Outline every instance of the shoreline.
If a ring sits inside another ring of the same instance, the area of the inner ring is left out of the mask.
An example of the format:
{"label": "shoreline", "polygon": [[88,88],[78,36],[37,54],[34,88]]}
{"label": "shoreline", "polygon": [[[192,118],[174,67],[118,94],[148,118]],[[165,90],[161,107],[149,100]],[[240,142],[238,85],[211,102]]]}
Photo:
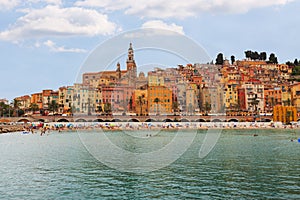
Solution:
{"label": "shoreline", "polygon": [[32,123],[22,124],[0,125],[0,134],[6,133],[19,132],[37,133],[38,132],[51,130],[60,132],[77,131],[101,130],[104,131],[148,131],[167,130],[171,131],[184,130],[296,130],[300,130],[300,124],[286,125],[276,122],[275,123],[271,122],[153,122],[149,123],[143,122],[81,122],[52,122],[50,123]]}

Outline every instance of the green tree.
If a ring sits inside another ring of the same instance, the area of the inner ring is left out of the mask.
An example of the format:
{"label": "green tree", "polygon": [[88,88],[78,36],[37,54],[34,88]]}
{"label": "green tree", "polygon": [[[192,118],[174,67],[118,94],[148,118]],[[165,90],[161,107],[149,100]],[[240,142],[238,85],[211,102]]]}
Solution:
{"label": "green tree", "polygon": [[231,64],[233,65],[235,61],[235,56],[233,54],[231,57]]}
{"label": "green tree", "polygon": [[0,102],[0,117],[6,115],[6,117],[9,112],[10,108],[11,107],[3,102]]}
{"label": "green tree", "polygon": [[131,95],[129,102],[129,110],[132,111],[133,107],[133,102],[132,97]]}
{"label": "green tree", "polygon": [[299,66],[299,61],[296,59],[295,58],[294,64],[295,66]]}
{"label": "green tree", "polygon": [[32,103],[32,105],[31,103],[29,107],[32,112],[38,111],[39,110],[39,106],[35,103]]}
{"label": "green tree", "polygon": [[211,108],[211,104],[206,101],[204,107],[206,116],[208,113],[209,111],[210,113]]}
{"label": "green tree", "polygon": [[259,58],[261,60],[265,61],[267,58],[267,53],[265,52],[261,52]]}
{"label": "green tree", "polygon": [[291,106],[291,101],[289,97],[287,100],[287,105],[290,106]]}
{"label": "green tree", "polygon": [[288,110],[286,113],[286,122],[288,125],[291,121],[292,111]]}
{"label": "green tree", "polygon": [[300,75],[300,66],[294,66],[292,71],[292,75],[296,76],[294,75]]}
{"label": "green tree", "polygon": [[259,54],[256,50],[255,52],[251,52],[251,59],[254,60],[258,60],[259,58]]}
{"label": "green tree", "polygon": [[269,59],[268,63],[273,64],[278,64],[278,60],[274,53],[271,53]]}
{"label": "green tree", "polygon": [[14,117],[18,117],[19,116],[18,113],[19,108],[20,110],[21,102],[20,104],[19,100],[15,99],[13,101],[13,115]]}
{"label": "green tree", "polygon": [[57,111],[59,107],[59,104],[54,100],[52,100],[49,104],[49,111],[52,111],[54,115],[54,112],[58,112]]}
{"label": "green tree", "polygon": [[245,50],[245,57],[248,59],[252,58],[251,57],[252,51],[251,50],[247,50],[246,52]]}
{"label": "green tree", "polygon": [[100,103],[97,107],[97,112],[101,113],[102,112],[103,112],[101,104]]}
{"label": "green tree", "polygon": [[112,112],[111,105],[110,103],[106,103],[105,105],[104,103],[104,111],[107,115],[108,114]]}
{"label": "green tree", "polygon": [[292,61],[287,61],[286,64],[290,67],[295,67],[294,63],[290,62]]}
{"label": "green tree", "polygon": [[141,117],[143,115],[142,110],[142,108],[145,103],[144,96],[138,96],[138,102],[137,102],[140,107],[140,113],[139,113]]}
{"label": "green tree", "polygon": [[256,94],[254,98],[252,98],[252,100],[248,103],[254,107],[254,112],[255,110],[254,114],[257,115],[258,114],[257,110],[258,111],[257,107],[260,101],[258,99]]}
{"label": "green tree", "polygon": [[224,61],[223,54],[221,53],[220,52],[217,56],[216,61],[216,65],[223,65]]}
{"label": "green tree", "polygon": [[155,98],[154,101],[155,104],[156,102],[156,114],[159,115],[158,103],[160,102],[159,98]]}
{"label": "green tree", "polygon": [[179,105],[177,101],[174,101],[172,104],[172,108],[175,115],[176,115],[179,109]]}

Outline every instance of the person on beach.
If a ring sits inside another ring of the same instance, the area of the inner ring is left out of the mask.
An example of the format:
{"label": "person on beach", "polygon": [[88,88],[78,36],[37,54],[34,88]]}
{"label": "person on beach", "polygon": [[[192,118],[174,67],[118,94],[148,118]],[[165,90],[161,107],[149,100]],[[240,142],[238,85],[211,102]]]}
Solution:
{"label": "person on beach", "polygon": [[43,128],[42,127],[40,136],[43,136],[41,135],[45,134],[45,128]]}

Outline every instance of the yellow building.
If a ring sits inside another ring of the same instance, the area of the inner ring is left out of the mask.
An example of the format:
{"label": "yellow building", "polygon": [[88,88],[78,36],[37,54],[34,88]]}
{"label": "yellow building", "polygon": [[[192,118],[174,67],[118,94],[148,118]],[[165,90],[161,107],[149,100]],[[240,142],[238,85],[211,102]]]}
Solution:
{"label": "yellow building", "polygon": [[287,106],[291,106],[292,102],[291,101],[291,92],[288,85],[282,85],[282,98],[281,96],[282,101],[282,105]]}
{"label": "yellow building", "polygon": [[43,102],[42,93],[33,93],[35,94],[31,94],[31,102],[29,103],[34,104],[38,105],[39,109],[42,109],[43,107]]}
{"label": "yellow building", "polygon": [[290,106],[284,106],[278,105],[274,107],[273,112],[273,121],[276,122],[281,122],[286,124],[292,122],[297,122],[298,118],[297,117],[297,111],[296,107]]}
{"label": "yellow building", "polygon": [[300,83],[296,83],[296,84],[290,86],[291,95],[291,99],[292,105],[296,107],[299,112],[300,108]]}
{"label": "yellow building", "polygon": [[139,116],[144,116],[148,115],[148,91],[146,90],[135,90],[133,94],[134,103],[133,106],[135,109],[135,113]]}
{"label": "yellow building", "polygon": [[186,89],[186,100],[185,98],[186,102],[187,114],[190,115],[194,114],[196,107],[197,98],[196,97],[196,92],[192,86],[193,85],[188,85],[188,87]]}
{"label": "yellow building", "polygon": [[148,75],[148,85],[151,86],[164,86],[164,78],[163,76],[155,75]]}
{"label": "yellow building", "polygon": [[172,114],[172,90],[169,89],[163,86],[152,86],[148,87],[148,110],[150,115],[158,115],[162,114],[163,115],[168,114]]}
{"label": "yellow building", "polygon": [[228,109],[232,109],[236,107],[237,104],[238,106],[238,85],[234,83],[229,82],[225,87],[224,91],[225,101],[225,107]]}
{"label": "yellow building", "polygon": [[59,113],[69,113],[71,110],[72,106],[73,90],[73,86],[68,86],[66,87],[60,87],[58,93],[59,91],[59,98],[58,102],[59,106]]}

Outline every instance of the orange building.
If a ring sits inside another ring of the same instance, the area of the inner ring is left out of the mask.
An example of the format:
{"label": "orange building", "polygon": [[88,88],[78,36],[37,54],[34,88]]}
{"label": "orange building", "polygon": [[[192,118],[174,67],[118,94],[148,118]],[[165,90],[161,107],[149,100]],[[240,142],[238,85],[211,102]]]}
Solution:
{"label": "orange building", "polygon": [[135,113],[139,116],[144,116],[148,115],[148,91],[146,90],[135,90],[133,94],[133,107],[135,111]]}
{"label": "orange building", "polygon": [[148,110],[150,115],[168,114],[172,114],[172,90],[167,88],[164,86],[152,86],[148,88]]}
{"label": "orange building", "polygon": [[275,88],[269,89],[264,90],[264,95],[265,99],[264,104],[265,102],[264,108],[265,106],[264,110],[267,112],[271,112],[273,111],[273,107],[277,105],[282,105],[282,91],[280,87]]}
{"label": "orange building", "polygon": [[281,122],[287,124],[291,122],[297,122],[298,118],[297,117],[297,111],[296,107],[290,106],[284,106],[278,105],[274,107],[273,114],[273,121],[276,122]]}
{"label": "orange building", "polygon": [[296,83],[290,86],[291,95],[291,99],[292,105],[296,107],[299,112],[300,110],[300,83]]}
{"label": "orange building", "polygon": [[38,105],[39,109],[42,109],[43,108],[42,93],[35,93],[31,95],[31,104],[35,104]]}

